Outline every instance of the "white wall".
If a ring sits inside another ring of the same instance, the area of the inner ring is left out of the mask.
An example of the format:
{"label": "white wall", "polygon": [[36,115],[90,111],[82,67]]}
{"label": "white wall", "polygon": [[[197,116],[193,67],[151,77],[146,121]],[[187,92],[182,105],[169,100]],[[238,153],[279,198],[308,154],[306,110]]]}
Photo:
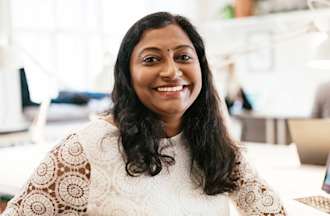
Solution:
{"label": "white wall", "polygon": [[[306,63],[312,56],[315,46],[312,46],[314,36],[300,33],[308,23],[316,18],[324,23],[328,23],[330,19],[330,11],[323,11],[321,12],[298,12],[254,18],[250,18],[241,20],[227,21],[212,20],[201,25],[200,29],[204,37],[212,65],[215,70],[215,76],[220,90],[223,90],[226,73],[219,67],[223,62],[220,56],[227,53],[235,53],[249,49],[249,42],[248,38],[252,35],[265,34],[269,34],[272,50],[272,66],[268,69],[258,71],[252,68],[260,66],[267,58],[263,59],[267,49],[261,49],[261,55],[256,59],[249,59],[249,54],[241,54],[235,55],[237,74],[244,88],[252,98],[257,110],[265,112],[280,113],[300,116],[309,114],[311,108],[316,87],[322,82],[330,80],[330,71],[325,71],[315,70],[307,67]],[[257,43],[255,47],[259,47]]]}
{"label": "white wall", "polygon": [[[202,18],[201,6],[206,5],[207,1],[195,0],[140,0],[136,1],[126,0],[116,1],[102,0],[11,0],[13,17],[13,26],[15,42],[24,49],[23,56],[33,99],[40,101],[47,95],[56,96],[58,90],[62,89],[85,90],[99,90],[107,92],[111,91],[113,83],[113,72],[112,67],[122,38],[131,25],[140,18],[150,13],[158,11],[168,11],[186,16],[196,22]],[[103,83],[95,83],[101,79]]]}
{"label": "white wall", "polygon": [[6,45],[7,42],[8,44],[8,39],[10,31],[10,27],[9,10],[9,2],[6,0],[1,0],[0,3],[0,45]]}
{"label": "white wall", "polygon": [[0,0],[0,132],[7,132],[12,130],[16,130],[22,126],[22,117],[21,96],[19,78],[18,72],[15,67],[15,62],[11,41],[11,29],[9,4],[9,0]]}
{"label": "white wall", "polygon": [[[222,6],[232,0],[170,0],[166,1],[158,0],[147,0],[130,2],[130,8],[135,10],[127,10],[126,6],[128,1],[122,1],[118,4],[105,0],[74,0],[70,1],[62,0],[12,0],[14,19],[14,29],[16,41],[40,62],[48,71],[50,75],[34,64],[28,56],[25,60],[29,67],[28,71],[34,76],[31,80],[32,96],[40,100],[43,96],[43,89],[47,89],[53,92],[62,87],[71,87],[75,89],[94,89],[101,90],[106,88],[96,89],[95,80],[104,80],[103,86],[109,86],[106,91],[111,89],[112,76],[103,77],[99,75],[102,70],[107,70],[106,74],[112,74],[112,66],[121,38],[130,25],[140,17],[148,13],[158,11],[169,11],[187,16],[197,25],[205,40],[208,54],[214,70],[219,89],[223,89],[224,74],[220,66],[222,60],[218,55],[238,50],[244,50],[247,46],[247,35],[256,32],[269,32],[272,38],[278,35],[286,35],[303,27],[309,19],[319,17],[311,14],[307,19],[304,15],[279,15],[269,16],[262,18],[252,18],[245,21],[219,21]],[[256,72],[249,69],[247,57],[243,55],[237,59],[237,68],[239,77],[245,89],[254,99],[258,109],[266,110],[275,109],[300,110],[299,112],[305,113],[309,111],[315,88],[320,82],[329,79],[329,73],[306,68],[305,63],[310,57],[309,39],[301,37],[279,45],[273,51],[273,67],[269,70]],[[105,51],[107,57],[103,59]]]}

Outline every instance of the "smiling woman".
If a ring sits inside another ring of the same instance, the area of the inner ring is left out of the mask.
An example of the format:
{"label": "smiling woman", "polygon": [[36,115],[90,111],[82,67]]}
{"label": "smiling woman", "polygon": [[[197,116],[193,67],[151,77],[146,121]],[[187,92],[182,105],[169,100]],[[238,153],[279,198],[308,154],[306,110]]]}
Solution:
{"label": "smiling woman", "polygon": [[196,99],[201,90],[202,81],[201,80],[201,72],[197,54],[192,43],[186,33],[177,25],[172,24],[163,28],[147,30],[133,50],[130,63],[130,69],[133,87],[140,101],[149,109],[156,113],[166,125],[170,125],[173,127],[165,127],[166,135],[170,137],[175,135],[180,132],[180,121],[178,121]]}
{"label": "smiling woman", "polygon": [[69,136],[53,149],[36,170],[22,191],[10,202],[4,215],[100,215],[151,216],[186,215],[229,216],[228,198],[232,199],[244,215],[285,215],[285,211],[278,197],[247,163],[239,146],[230,138],[220,106],[221,102],[213,85],[211,72],[209,68],[202,39],[190,22],[186,18],[163,12],[147,15],[135,23],[127,32],[120,47],[114,71],[115,83],[112,96],[114,107],[106,118],[93,121],[85,128]]}

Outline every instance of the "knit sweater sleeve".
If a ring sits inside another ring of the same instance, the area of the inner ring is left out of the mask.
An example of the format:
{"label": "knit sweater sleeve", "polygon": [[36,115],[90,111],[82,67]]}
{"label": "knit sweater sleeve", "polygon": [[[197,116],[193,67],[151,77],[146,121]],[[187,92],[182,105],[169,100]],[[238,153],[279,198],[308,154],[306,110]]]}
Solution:
{"label": "knit sweater sleeve", "polygon": [[85,155],[83,147],[79,141],[77,134],[71,134],[58,145],[51,150],[41,162],[23,188],[20,193],[15,196],[8,204],[6,209],[2,214],[2,216],[11,216],[32,215],[41,216],[64,215],[84,215],[87,210],[89,188],[90,182],[90,165]]}

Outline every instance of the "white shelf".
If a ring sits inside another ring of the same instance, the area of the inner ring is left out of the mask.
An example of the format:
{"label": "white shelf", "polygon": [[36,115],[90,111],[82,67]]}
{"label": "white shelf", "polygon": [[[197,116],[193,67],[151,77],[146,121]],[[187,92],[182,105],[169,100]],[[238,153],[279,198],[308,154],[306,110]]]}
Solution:
{"label": "white shelf", "polygon": [[215,26],[218,28],[231,28],[235,27],[235,28],[251,26],[266,25],[269,23],[274,23],[283,22],[287,23],[294,22],[300,22],[304,20],[322,19],[326,18],[330,18],[330,9],[318,9],[316,10],[304,10],[288,12],[279,13],[275,13],[267,15],[254,16],[248,17],[231,19],[225,20],[226,19],[211,20],[206,22],[206,26],[210,27]]}
{"label": "white shelf", "polygon": [[222,19],[209,20],[200,25],[200,31],[205,39],[207,45],[212,52],[220,53],[227,53],[233,51],[231,50],[243,49],[247,42],[247,36],[251,34],[260,33],[268,33],[273,36],[278,35],[283,35],[288,36],[293,34],[297,34],[297,32],[303,32],[307,25],[313,21],[317,24],[318,28],[323,31],[328,31],[330,27],[330,9],[318,9],[316,10],[305,10],[271,14],[267,15],[246,17],[226,20]]}

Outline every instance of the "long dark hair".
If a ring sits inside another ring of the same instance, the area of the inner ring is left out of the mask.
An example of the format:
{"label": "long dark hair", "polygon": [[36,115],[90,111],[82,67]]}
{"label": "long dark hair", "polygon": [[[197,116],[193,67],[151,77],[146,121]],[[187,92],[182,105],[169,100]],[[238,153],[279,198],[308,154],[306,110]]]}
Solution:
{"label": "long dark hair", "polygon": [[[136,176],[145,173],[155,177],[162,169],[164,164],[169,165],[174,164],[175,160],[172,156],[162,154],[159,148],[160,137],[164,137],[164,129],[163,124],[157,115],[143,105],[139,100],[131,84],[130,69],[130,60],[132,52],[146,30],[161,28],[171,24],[178,25],[189,37],[196,50],[200,64],[202,75],[202,88],[200,94],[194,102],[183,115],[182,124],[183,137],[189,146],[191,153],[191,167],[192,173],[199,173],[200,185],[202,185],[205,193],[209,195],[213,195],[225,192],[234,191],[237,187],[234,171],[235,163],[237,155],[237,147],[230,137],[226,128],[220,107],[221,102],[213,83],[212,75],[206,58],[204,44],[201,37],[198,33],[193,25],[184,17],[164,12],[158,12],[146,16],[136,22],[128,31],[122,41],[117,58],[114,71],[115,82],[112,94],[112,99],[114,104],[112,112],[114,120],[120,131],[120,137],[126,158],[126,170],[129,175]],[[199,172],[193,172],[195,170]]]}

